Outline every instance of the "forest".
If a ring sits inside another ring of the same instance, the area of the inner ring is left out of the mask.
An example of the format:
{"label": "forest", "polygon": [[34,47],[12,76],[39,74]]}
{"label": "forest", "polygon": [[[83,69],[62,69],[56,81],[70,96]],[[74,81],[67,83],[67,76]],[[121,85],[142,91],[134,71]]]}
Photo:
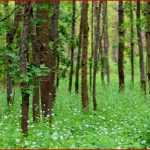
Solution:
{"label": "forest", "polygon": [[78,1],[74,0],[70,1],[52,1],[46,2],[42,1],[1,1],[0,4],[0,148],[103,148],[150,148],[150,2],[138,1]]}

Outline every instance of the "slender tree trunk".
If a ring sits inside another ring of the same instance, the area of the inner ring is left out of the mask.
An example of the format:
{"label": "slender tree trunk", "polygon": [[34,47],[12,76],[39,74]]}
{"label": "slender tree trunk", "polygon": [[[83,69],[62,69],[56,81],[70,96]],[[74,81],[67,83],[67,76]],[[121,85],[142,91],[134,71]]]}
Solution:
{"label": "slender tree trunk", "polygon": [[[34,25],[32,25],[32,34],[31,32],[33,40],[32,41],[32,49],[33,63],[35,67],[39,67],[40,65],[40,44],[39,40],[38,27]],[[35,85],[33,96],[33,122],[38,123],[40,120],[40,92],[39,88],[40,84],[39,81],[36,80],[36,77],[34,80],[34,87]],[[36,16],[32,16],[35,17],[32,19],[36,19]]]}
{"label": "slender tree trunk", "polygon": [[[6,73],[5,80],[6,78],[5,84],[6,82],[7,96],[7,105],[9,106],[13,104],[13,83],[11,75],[11,69],[10,65],[12,64],[12,58],[8,55],[6,55],[6,62],[7,60],[6,69]],[[12,34],[12,36],[10,35],[11,33],[10,34],[11,28],[10,31],[7,32],[6,37],[6,46],[8,51],[11,52],[12,50],[11,46],[12,46],[13,41],[14,37]],[[5,14],[9,13],[9,6],[7,1],[5,2],[3,2],[4,8],[4,12]],[[9,28],[9,20],[10,19],[6,20],[6,28]]]}
{"label": "slender tree trunk", "polygon": [[58,26],[59,12],[60,2],[56,2],[58,3],[53,3],[54,7],[53,5],[53,14],[51,22],[51,36],[50,40],[53,41],[53,47],[50,51],[50,71],[51,69],[50,76],[50,86],[49,84],[50,91],[50,95],[49,93],[50,99],[50,108],[49,106],[50,112],[50,116],[52,119],[52,109],[54,105],[56,96],[56,76],[57,68],[56,59],[57,55],[58,39]]}
{"label": "slender tree trunk", "polygon": [[134,32],[133,19],[134,19],[133,16],[134,18],[133,13],[133,6],[131,5],[133,5],[131,1],[130,3],[130,16],[131,26],[130,30],[131,34],[130,42],[131,50],[131,72],[132,84],[134,87]]}
{"label": "slender tree trunk", "polygon": [[78,94],[79,88],[79,76],[80,66],[81,52],[81,45],[82,41],[83,27],[82,28],[83,20],[83,13],[82,15],[83,11],[81,9],[81,14],[80,25],[79,40],[78,48],[77,61],[76,70],[75,85],[75,90],[76,94]]}
{"label": "slender tree trunk", "polygon": [[118,43],[117,45],[118,41],[118,23],[117,19],[114,18],[117,18],[118,14],[115,14],[112,19],[114,20],[114,23],[112,25],[112,29],[114,32],[115,33],[113,38],[112,39],[111,44],[112,42],[113,49],[111,53],[111,58],[113,62],[117,63],[118,61]]}
{"label": "slender tree trunk", "polygon": [[150,2],[147,2],[148,6],[147,17],[147,27],[146,40],[147,42],[146,41],[147,45],[147,73],[149,85],[149,94],[150,92]]}
{"label": "slender tree trunk", "polygon": [[145,94],[146,92],[146,87],[145,74],[144,63],[143,52],[143,48],[142,37],[141,33],[140,18],[140,10],[141,8],[139,0],[137,3],[137,8],[136,12],[137,22],[136,24],[137,30],[138,43],[139,49],[139,57],[140,61],[139,59],[140,67],[140,73],[141,83],[141,87]]}
{"label": "slender tree trunk", "polygon": [[60,79],[59,72],[60,60],[60,54],[57,50],[57,76],[56,87],[58,88],[59,87],[59,83]]}
{"label": "slender tree trunk", "polygon": [[[17,11],[14,17],[14,22],[10,29],[7,33],[6,38],[7,47],[8,51],[10,51],[11,53],[12,49],[12,45],[17,31],[19,26],[19,24],[21,20],[21,12],[19,8],[19,11]],[[7,56],[7,70],[6,68],[7,72],[6,78],[7,88],[7,103],[8,105],[12,105],[13,103],[14,98],[13,87],[13,83],[11,73],[11,69],[10,65],[12,64],[12,58],[9,56]],[[17,1],[15,4],[16,8],[18,5]]]}
{"label": "slender tree trunk", "polygon": [[104,15],[102,15],[102,24],[101,37],[99,43],[99,55],[101,63],[101,81],[104,86],[105,82],[105,54],[104,50],[103,41],[104,37],[103,39],[104,35],[104,30],[105,26],[104,22],[105,18],[104,20]]}
{"label": "slender tree trunk", "polygon": [[90,63],[90,67],[89,65],[90,69],[89,67],[90,73],[90,77],[89,75],[90,79],[90,92],[92,88],[92,73],[93,59],[93,50],[94,52],[93,47],[93,31],[94,17],[93,15],[94,11],[94,3],[92,0],[92,6],[91,19],[91,52]]}
{"label": "slender tree trunk", "polygon": [[72,13],[73,11],[72,20],[72,31],[71,35],[72,33],[71,38],[71,58],[70,63],[71,61],[70,65],[71,64],[70,68],[69,83],[69,89],[68,90],[71,94],[72,86],[73,73],[74,61],[74,46],[75,32],[75,17],[76,5],[75,0],[73,0],[72,5]]}
{"label": "slender tree trunk", "polygon": [[108,41],[108,23],[107,8],[107,1],[103,2],[103,17],[104,21],[103,19],[104,27],[104,49],[105,59],[106,57],[105,62],[105,68],[107,75],[107,82],[109,85],[110,80],[110,76],[109,65],[109,57],[108,59],[109,55],[108,57],[109,50],[108,52],[109,48]]}
{"label": "slender tree trunk", "polygon": [[100,36],[100,16],[101,2],[94,2],[94,6],[95,18],[94,16],[95,20],[94,22],[95,22],[94,32],[95,40],[94,38],[95,43],[94,48],[94,63],[93,78],[93,110],[96,111],[96,104],[97,106],[96,99],[96,77],[97,69],[98,55],[98,51]]}
{"label": "slender tree trunk", "polygon": [[[4,79],[3,83],[4,87],[4,90],[6,87],[7,92],[7,105],[9,106],[8,102],[9,98],[8,100],[9,96],[8,94],[10,93],[11,94],[9,91],[11,89],[8,87],[7,89],[7,86],[9,86],[8,84],[10,84],[8,83],[12,81],[9,81],[8,77],[7,77],[9,73],[8,70],[9,72],[8,67],[8,63],[9,64],[8,60],[8,56],[7,55],[3,56],[5,57],[7,64],[3,66],[5,67],[4,68],[6,67],[6,69],[4,69]],[[3,1],[5,2],[2,2],[3,6],[3,9],[5,14],[9,13],[9,6],[7,1]],[[9,26],[8,27],[9,24],[9,19],[7,19],[5,23],[6,25],[6,30]],[[7,43],[7,34],[6,36],[6,45]],[[7,48],[7,45],[6,46]]]}
{"label": "slender tree trunk", "polygon": [[118,11],[119,23],[119,27],[118,32],[119,36],[118,51],[118,67],[119,83],[119,91],[125,90],[124,89],[124,29],[122,29],[122,25],[124,22],[124,14],[123,1],[119,1]]}
{"label": "slender tree trunk", "polygon": [[83,29],[82,42],[82,82],[81,80],[82,89],[81,94],[82,92],[82,102],[83,110],[87,111],[86,110],[88,109],[88,93],[87,78],[87,65],[88,49],[88,29],[89,31],[88,26],[88,2],[82,2],[82,10],[83,14],[82,12],[83,17],[82,15],[83,20],[82,29]]}
{"label": "slender tree trunk", "polygon": [[33,98],[33,122],[38,123],[40,120],[40,95],[39,86],[37,85],[35,85],[34,93]]}
{"label": "slender tree trunk", "polygon": [[[22,37],[20,53],[20,73],[22,74],[26,74],[27,72],[27,65],[28,61],[27,63],[28,57],[27,59],[28,45],[28,40],[27,42],[28,35],[28,31],[30,19],[30,15],[31,3],[29,2],[23,2],[23,15],[24,13],[23,18],[23,22]],[[25,135],[27,135],[28,131],[28,123],[29,107],[29,95],[27,91],[28,87],[28,83],[24,81],[22,81],[20,85],[21,86],[22,100],[22,118],[21,125],[22,133]]]}
{"label": "slender tree trunk", "polygon": [[[49,20],[50,20],[49,15],[49,11],[43,7],[41,6],[37,11],[37,19],[41,20],[42,22],[42,23],[38,28],[37,34],[39,38],[40,48],[40,64],[45,64],[46,67],[50,68],[50,56],[49,51],[50,51],[48,46],[49,46],[50,39],[50,35],[49,28],[50,27]],[[41,99],[42,111],[42,115],[45,117],[50,117],[50,99],[50,73],[48,73],[48,75],[43,77],[41,81]],[[42,3],[41,4],[42,6]]]}

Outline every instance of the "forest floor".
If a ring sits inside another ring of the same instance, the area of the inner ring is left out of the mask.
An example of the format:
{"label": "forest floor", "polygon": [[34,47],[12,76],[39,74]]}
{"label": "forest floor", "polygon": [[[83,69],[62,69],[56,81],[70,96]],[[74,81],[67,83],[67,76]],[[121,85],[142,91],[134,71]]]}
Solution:
{"label": "forest floor", "polygon": [[[50,128],[49,123],[45,123],[42,119],[39,124],[33,124],[31,119],[29,122],[29,134],[28,138],[23,138],[20,132],[20,123],[21,113],[20,109],[21,103],[21,97],[19,89],[16,89],[15,100],[14,104],[8,114],[6,103],[5,90],[0,89],[0,103],[1,101],[0,110],[0,147],[3,148],[115,148],[119,147],[124,148],[141,148],[150,147],[150,102],[149,98],[141,93],[140,90],[138,81],[137,80],[133,90],[130,85],[130,80],[126,81],[126,89],[124,93],[118,93],[118,81],[112,79],[110,86],[101,86],[100,81],[97,84],[97,111],[95,112],[92,111],[92,97],[89,91],[89,97],[90,105],[89,112],[82,112],[81,105],[81,98],[79,95],[75,95],[73,90],[71,96],[67,91],[66,81],[62,80],[59,88],[57,94],[57,98],[53,116],[53,123]],[[30,108],[30,119],[32,113]],[[114,76],[115,79],[118,76]]]}

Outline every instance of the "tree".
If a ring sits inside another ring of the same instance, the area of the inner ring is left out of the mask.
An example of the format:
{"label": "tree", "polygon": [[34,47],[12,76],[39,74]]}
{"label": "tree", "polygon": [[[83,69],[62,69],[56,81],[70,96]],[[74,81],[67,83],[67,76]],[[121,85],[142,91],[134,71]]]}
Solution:
{"label": "tree", "polygon": [[53,3],[53,8],[51,20],[50,36],[50,40],[53,44],[51,49],[50,50],[50,84],[47,86],[49,86],[49,90],[50,102],[49,101],[50,116],[52,119],[52,109],[55,101],[56,93],[56,74],[57,68],[56,59],[57,55],[58,39],[58,28],[59,12],[60,3],[59,1],[55,3]]}
{"label": "tree", "polygon": [[92,74],[93,60],[93,46],[94,48],[93,44],[94,46],[93,41],[93,30],[94,18],[94,14],[93,16],[94,10],[94,3],[92,0],[92,4],[91,17],[91,56],[89,62],[90,60],[89,64],[90,62],[89,67],[90,72],[89,70],[90,73],[89,77],[90,83],[90,92],[92,88]]}
{"label": "tree", "polygon": [[147,73],[149,85],[149,89],[150,87],[150,2],[147,2],[148,7],[147,12],[147,31],[146,36],[147,50],[147,62],[148,60],[147,67]]}
{"label": "tree", "polygon": [[131,71],[132,85],[134,85],[134,29],[133,22],[134,18],[133,13],[133,5],[131,1],[130,3],[130,17],[131,25],[130,29],[131,35],[130,40],[131,54]]}
{"label": "tree", "polygon": [[103,2],[103,17],[104,31],[104,38],[103,36],[104,40],[103,39],[104,43],[104,52],[105,60],[103,61],[105,61],[104,65],[106,65],[104,67],[106,71],[107,75],[107,83],[111,82],[110,81],[110,77],[109,64],[108,53],[109,53],[108,49],[109,51],[109,47],[108,43],[109,45],[108,40],[108,23],[107,8],[107,1]]}
{"label": "tree", "polygon": [[82,16],[83,14],[82,19],[83,17],[82,28],[83,32],[82,39],[82,79],[81,83],[82,87],[81,94],[82,92],[82,102],[83,110],[85,110],[85,112],[88,108],[88,93],[87,78],[87,64],[88,48],[88,29],[89,31],[88,26],[88,2],[82,2]]}
{"label": "tree", "polygon": [[[31,2],[24,2],[22,3],[23,11],[23,20],[22,37],[20,53],[20,72],[23,76],[26,75],[27,71],[27,66],[28,60],[27,56],[28,48],[28,39],[27,41],[28,36],[28,32],[30,20],[31,12]],[[27,80],[23,80],[20,84],[22,97],[22,119],[21,123],[22,133],[25,135],[27,135],[28,131],[28,121],[29,105],[29,99],[28,86],[28,82],[25,81]]]}
{"label": "tree", "polygon": [[[33,23],[32,28],[32,52],[33,62],[34,66],[38,68],[39,66],[40,68],[40,48],[39,33],[39,25],[36,25],[36,27]],[[40,118],[40,87],[39,89],[40,84],[39,81],[36,80],[36,77],[34,80],[34,84],[35,88],[34,86],[33,99],[33,122],[37,122],[35,123],[39,122]],[[36,20],[38,16],[37,15],[33,15],[33,19]],[[38,14],[38,11],[37,12]]]}
{"label": "tree", "polygon": [[[17,31],[19,27],[19,24],[21,20],[21,10],[19,9],[15,14],[13,24],[8,31],[6,35],[6,42],[7,50],[10,52],[12,52],[13,48],[12,50],[12,45]],[[7,70],[6,68],[7,72],[6,76],[7,90],[7,103],[8,105],[12,105],[13,103],[14,96],[13,91],[13,80],[11,74],[11,69],[10,65],[14,62],[12,62],[12,59],[8,54],[7,59]],[[15,7],[19,7],[19,5],[16,1],[15,3]]]}
{"label": "tree", "polygon": [[57,89],[59,87],[60,75],[59,71],[60,69],[60,54],[58,50],[57,52],[57,74],[56,85]]}
{"label": "tree", "polygon": [[76,69],[75,84],[75,90],[76,94],[78,94],[79,88],[79,73],[80,67],[81,53],[82,43],[81,45],[82,41],[83,27],[82,28],[83,22],[83,13],[82,15],[83,11],[81,9],[80,27],[79,36],[78,46],[77,59]]}
{"label": "tree", "polygon": [[119,91],[125,90],[124,89],[124,33],[125,35],[124,30],[122,26],[124,22],[124,14],[123,1],[119,1],[118,10],[118,15],[119,21],[118,25],[119,23],[118,33],[119,37],[118,50],[118,68],[119,84]]}
{"label": "tree", "polygon": [[141,29],[140,20],[141,16],[140,14],[141,6],[139,1],[137,1],[137,2],[136,17],[137,21],[136,25],[137,29],[138,46],[139,46],[139,56],[140,70],[141,85],[141,87],[144,93],[146,93],[146,88],[145,73],[144,65],[143,50],[143,45],[142,40]]}
{"label": "tree", "polygon": [[75,0],[73,0],[72,5],[72,26],[71,41],[71,52],[70,67],[69,82],[69,88],[68,90],[71,94],[72,86],[72,82],[73,74],[74,60],[74,54],[75,40],[75,19],[76,5]]}
{"label": "tree", "polygon": [[94,51],[94,62],[93,77],[93,110],[96,111],[96,104],[97,106],[96,101],[96,79],[97,67],[98,63],[97,65],[98,59],[98,52],[100,37],[100,16],[101,2],[94,2],[94,6],[95,18],[94,23],[95,21],[94,34],[94,38],[95,36],[94,42],[95,40]]}
{"label": "tree", "polygon": [[[40,24],[38,28],[37,34],[39,38],[40,48],[40,64],[45,64],[46,67],[50,68],[50,56],[49,51],[50,33],[50,29],[49,31],[50,24],[49,19],[50,21],[49,12],[49,11],[46,6],[48,4],[40,3],[39,2],[40,6],[37,11],[37,18],[40,22]],[[50,84],[51,86],[50,79],[50,73],[47,74],[47,75],[42,78],[41,83],[41,97],[42,113],[44,117],[51,117],[49,116],[50,114]]]}
{"label": "tree", "polygon": [[[105,18],[104,20],[104,15],[102,15],[102,28],[100,37],[99,46],[99,55],[101,67],[101,79],[103,86],[105,82],[104,78],[105,80],[105,75],[104,77],[105,73],[104,75],[105,71],[105,60],[104,47],[103,43],[104,31],[105,26],[104,22]],[[104,13],[104,10],[103,11]]]}

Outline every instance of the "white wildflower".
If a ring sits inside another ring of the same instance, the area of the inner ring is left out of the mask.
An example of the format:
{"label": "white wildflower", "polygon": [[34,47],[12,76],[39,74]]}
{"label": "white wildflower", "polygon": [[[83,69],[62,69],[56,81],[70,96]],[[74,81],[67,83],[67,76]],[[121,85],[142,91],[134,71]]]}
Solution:
{"label": "white wildflower", "polygon": [[8,117],[9,116],[4,116],[4,119],[7,119]]}
{"label": "white wildflower", "polygon": [[58,136],[57,132],[54,132],[51,136],[52,140],[57,140],[58,138],[57,134]]}
{"label": "white wildflower", "polygon": [[145,141],[141,141],[141,144],[145,144],[147,142]]}
{"label": "white wildflower", "polygon": [[60,138],[62,140],[65,138],[61,135]]}

